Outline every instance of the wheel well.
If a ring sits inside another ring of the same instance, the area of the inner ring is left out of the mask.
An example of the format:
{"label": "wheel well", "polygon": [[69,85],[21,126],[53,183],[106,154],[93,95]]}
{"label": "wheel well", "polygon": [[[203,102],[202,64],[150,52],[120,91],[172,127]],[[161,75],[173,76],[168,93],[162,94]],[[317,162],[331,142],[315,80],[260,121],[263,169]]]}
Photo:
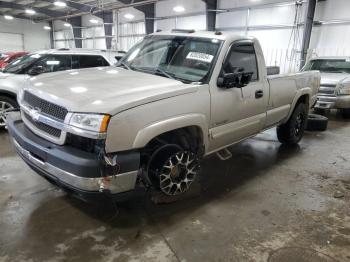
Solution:
{"label": "wheel well", "polygon": [[200,153],[203,148],[203,134],[201,128],[197,126],[189,126],[169,131],[161,134],[152,139],[146,146],[146,148],[151,148],[160,144],[175,143],[181,145],[183,148],[188,149],[196,153]]}
{"label": "wheel well", "polygon": [[303,94],[305,95],[300,96],[296,104],[297,105],[300,103],[305,103],[303,104],[309,105],[310,97],[308,94]]}
{"label": "wheel well", "polygon": [[15,94],[11,92],[4,91],[0,91],[0,96],[2,96],[10,98],[16,100],[17,97],[16,94]]}

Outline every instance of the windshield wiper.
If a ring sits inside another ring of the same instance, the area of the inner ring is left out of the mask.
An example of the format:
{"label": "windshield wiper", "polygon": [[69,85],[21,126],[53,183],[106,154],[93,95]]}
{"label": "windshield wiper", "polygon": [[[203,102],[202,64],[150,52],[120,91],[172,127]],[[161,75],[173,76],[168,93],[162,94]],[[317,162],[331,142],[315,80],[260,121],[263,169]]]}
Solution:
{"label": "windshield wiper", "polygon": [[157,73],[159,73],[166,77],[171,79],[176,80],[176,78],[167,72],[160,68],[156,68],[155,71]]}

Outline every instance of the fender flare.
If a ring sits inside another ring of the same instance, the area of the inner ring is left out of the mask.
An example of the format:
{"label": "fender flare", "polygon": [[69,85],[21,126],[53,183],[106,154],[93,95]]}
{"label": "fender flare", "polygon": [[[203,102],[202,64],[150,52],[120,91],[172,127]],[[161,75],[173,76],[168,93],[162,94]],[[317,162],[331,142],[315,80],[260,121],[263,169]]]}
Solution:
{"label": "fender flare", "polygon": [[296,94],[292,102],[290,111],[287,116],[285,121],[283,122],[287,122],[291,116],[299,99],[304,95],[308,95],[310,100],[312,97],[312,89],[309,87],[305,87],[300,89],[298,89]]}
{"label": "fender flare", "polygon": [[208,121],[205,115],[201,114],[188,114],[184,115],[178,116],[159,121],[151,124],[138,131],[133,143],[133,148],[142,148],[146,146],[152,139],[164,133],[174,130],[187,127],[193,126],[197,127],[201,130],[203,137],[203,143],[206,149],[208,146],[208,131],[209,133],[208,125]]}

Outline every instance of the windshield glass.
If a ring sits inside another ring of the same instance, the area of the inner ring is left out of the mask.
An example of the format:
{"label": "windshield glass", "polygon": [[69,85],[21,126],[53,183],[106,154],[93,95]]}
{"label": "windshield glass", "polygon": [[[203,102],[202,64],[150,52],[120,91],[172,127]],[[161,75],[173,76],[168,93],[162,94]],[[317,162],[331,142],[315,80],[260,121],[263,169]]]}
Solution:
{"label": "windshield glass", "polygon": [[3,72],[8,73],[13,73],[15,74],[20,72],[20,71],[28,66],[40,58],[42,56],[39,54],[29,54],[22,57],[18,58],[14,60],[6,66]]}
{"label": "windshield glass", "polygon": [[340,59],[315,59],[317,60],[312,60],[308,62],[305,66],[302,71],[319,70],[320,72],[335,73],[346,73],[350,74],[350,60]]}
{"label": "windshield glass", "polygon": [[136,70],[148,73],[160,75],[166,77],[175,79],[186,82],[202,82],[208,77],[215,62],[215,59],[222,42],[221,40],[213,39],[207,39],[190,37],[174,36],[149,36],[130,50],[120,61],[116,66],[123,66],[130,70]]}

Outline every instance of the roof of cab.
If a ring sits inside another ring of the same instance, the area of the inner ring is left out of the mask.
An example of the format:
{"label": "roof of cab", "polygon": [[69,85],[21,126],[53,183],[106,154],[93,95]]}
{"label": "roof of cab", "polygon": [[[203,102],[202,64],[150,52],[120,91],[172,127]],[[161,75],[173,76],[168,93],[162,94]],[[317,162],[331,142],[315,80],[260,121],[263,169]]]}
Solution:
{"label": "roof of cab", "polygon": [[224,40],[228,40],[249,39],[254,39],[254,38],[242,36],[232,32],[227,31],[223,32],[215,31],[204,31],[184,30],[173,30],[169,31],[162,31],[151,34],[154,35],[163,35],[184,36],[191,37],[206,38]]}

